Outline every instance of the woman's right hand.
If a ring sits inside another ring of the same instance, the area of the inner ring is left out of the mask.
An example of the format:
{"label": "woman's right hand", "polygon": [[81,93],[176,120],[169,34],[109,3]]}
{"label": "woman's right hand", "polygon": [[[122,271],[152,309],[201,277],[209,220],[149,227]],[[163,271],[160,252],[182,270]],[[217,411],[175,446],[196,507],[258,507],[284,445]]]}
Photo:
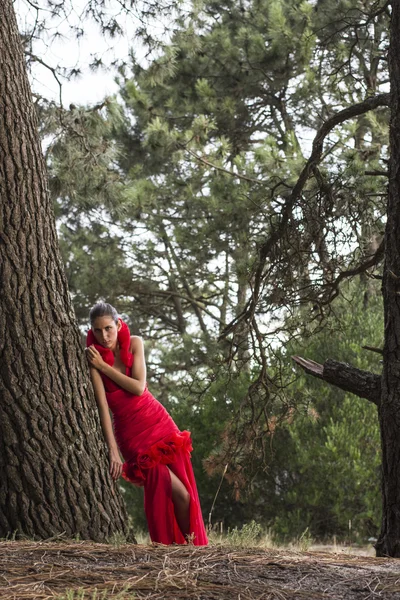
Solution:
{"label": "woman's right hand", "polygon": [[121,459],[117,450],[110,450],[109,453],[110,470],[110,474],[113,480],[116,480],[121,476],[123,463]]}

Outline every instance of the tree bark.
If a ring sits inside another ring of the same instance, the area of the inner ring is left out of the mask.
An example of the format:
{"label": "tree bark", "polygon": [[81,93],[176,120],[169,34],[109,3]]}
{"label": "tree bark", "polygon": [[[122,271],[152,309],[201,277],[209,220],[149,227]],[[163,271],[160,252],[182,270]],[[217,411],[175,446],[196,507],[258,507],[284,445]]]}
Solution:
{"label": "tree bark", "polygon": [[381,376],[376,374],[353,367],[349,364],[329,359],[322,365],[314,361],[297,356],[291,357],[297,364],[303,368],[306,373],[323,380],[345,391],[350,392],[358,396],[369,400],[378,406],[380,405],[381,391]]}
{"label": "tree bark", "polygon": [[385,556],[400,557],[400,234],[400,62],[400,7],[399,0],[392,0],[391,5],[392,11],[390,33],[389,63],[390,83],[391,87],[390,96],[391,117],[390,124],[390,142],[389,187],[386,228],[385,233],[385,259],[383,281],[384,312],[385,318],[385,338],[383,355],[382,393],[379,414],[382,449],[382,484],[383,506],[382,527],[376,546],[377,556]]}
{"label": "tree bark", "polygon": [[43,539],[60,534],[104,541],[116,532],[127,533],[126,512],[117,485],[109,478],[106,452],[79,333],[68,293],[66,280],[59,252],[53,212],[48,193],[45,168],[39,141],[35,111],[31,96],[12,0],[1,0],[0,7],[0,274],[1,279],[0,300],[0,538],[13,534]]}

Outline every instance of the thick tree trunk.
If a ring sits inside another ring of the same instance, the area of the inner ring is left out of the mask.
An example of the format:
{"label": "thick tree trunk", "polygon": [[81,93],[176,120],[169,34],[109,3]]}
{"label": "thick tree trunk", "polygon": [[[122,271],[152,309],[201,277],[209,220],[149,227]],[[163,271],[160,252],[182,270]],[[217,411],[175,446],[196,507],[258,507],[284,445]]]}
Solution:
{"label": "thick tree trunk", "polygon": [[0,354],[0,539],[11,533],[41,538],[62,534],[103,541],[116,532],[127,533],[125,509],[117,485],[109,478],[107,459],[95,404],[81,345],[80,334],[75,321],[58,248],[53,212],[48,195],[45,168],[37,132],[37,127],[12,0],[1,0],[0,5]]}
{"label": "thick tree trunk", "polygon": [[391,84],[390,103],[391,109],[390,138],[389,191],[388,197],[387,222],[385,236],[385,259],[383,285],[385,316],[385,338],[383,360],[382,389],[381,403],[379,412],[382,448],[382,481],[383,509],[382,528],[376,547],[378,556],[388,555],[394,557],[400,557],[400,7],[399,0],[393,0],[391,4],[392,11],[389,62],[390,80]]}

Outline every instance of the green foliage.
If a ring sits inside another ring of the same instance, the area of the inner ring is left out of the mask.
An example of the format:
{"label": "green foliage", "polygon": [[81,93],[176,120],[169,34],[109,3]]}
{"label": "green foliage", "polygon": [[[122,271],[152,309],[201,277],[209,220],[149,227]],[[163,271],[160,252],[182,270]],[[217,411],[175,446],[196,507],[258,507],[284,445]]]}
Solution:
{"label": "green foliage", "polygon": [[[275,481],[275,507],[280,507],[269,523],[275,535],[282,539],[298,536],[307,528],[312,537],[336,536],[348,537],[349,520],[352,524],[352,536],[363,541],[377,534],[380,517],[380,446],[377,410],[375,405],[300,373],[290,389],[300,407],[292,422],[277,432],[275,439],[275,460],[267,479]],[[359,368],[379,372],[380,368],[376,355],[361,349],[363,345],[381,346],[383,335],[382,301],[376,286],[353,284],[346,287],[344,295],[333,304],[334,315],[328,320],[326,329],[301,343],[290,344],[285,350],[285,355],[304,354],[322,363],[329,358],[351,363]]]}
{"label": "green foliage", "polygon": [[88,591],[83,588],[74,589],[67,589],[62,595],[56,596],[56,600],[106,600],[111,597],[114,600],[134,600],[136,594],[130,589],[131,587],[128,583],[122,590],[116,593],[114,590],[98,590],[96,589]]}
{"label": "green foliage", "polygon": [[120,532],[116,532],[107,540],[109,544],[118,548],[123,545],[128,543],[126,535]]}
{"label": "green foliage", "polygon": [[300,536],[298,540],[298,544],[300,551],[304,552],[308,550],[313,542],[314,541],[310,534],[309,530],[308,526]]}
{"label": "green foliage", "polygon": [[[377,534],[380,518],[380,489],[379,485],[380,451],[379,430],[376,407],[367,401],[348,394],[299,372],[293,368],[290,358],[292,354],[304,354],[322,363],[329,357],[352,363],[359,368],[380,371],[379,356],[361,349],[363,345],[381,346],[383,332],[381,299],[376,286],[367,284],[357,283],[345,287],[343,295],[334,302],[332,314],[324,329],[302,342],[291,343],[280,352],[275,351],[275,359],[292,371],[292,384],[286,389],[287,399],[296,409],[284,423],[275,429],[270,440],[267,468],[258,470],[246,492],[241,485],[232,487],[239,475],[230,468],[217,495],[211,521],[216,530],[231,530],[232,543],[239,543],[240,528],[254,518],[260,527],[267,528],[277,543],[294,542],[305,550],[314,539],[330,539],[334,536],[345,541],[365,543],[368,538]],[[168,406],[179,427],[190,425],[194,441],[193,461],[206,520],[221,480],[221,473],[213,470],[213,453],[218,453],[219,440],[223,439],[226,424],[245,393],[250,375],[243,376],[240,387],[227,371],[224,379],[222,372],[199,398],[195,387],[191,396],[180,395],[178,387],[174,391],[177,400]],[[138,490],[129,485],[135,500],[131,508],[135,524],[145,527]],[[353,527],[349,534],[349,521]],[[201,389],[202,378],[197,383]]]}
{"label": "green foliage", "polygon": [[[373,257],[383,229],[386,198],[384,175],[372,176],[367,172],[385,172],[387,154],[387,111],[379,110],[337,125],[325,142],[323,157],[292,207],[288,201],[311,149],[310,141],[323,122],[342,109],[384,89],[387,14],[368,0],[362,8],[353,0],[336,3],[281,0],[256,0],[244,3],[205,1],[194,3],[184,15],[177,13],[173,35],[143,67],[135,59],[119,73],[120,97],[94,109],[75,107],[61,116],[67,126],[61,129],[52,110],[41,114],[43,135],[54,136],[47,150],[51,189],[56,204],[62,251],[78,316],[83,325],[89,306],[101,297],[110,300],[147,339],[150,388],[172,413],[181,428],[191,428],[195,444],[194,465],[208,515],[225,465],[230,463],[212,517],[232,528],[255,515],[279,536],[345,534],[349,519],[361,536],[377,528],[378,437],[374,407],[294,372],[289,357],[304,346],[315,361],[335,357],[369,369],[374,358],[361,358],[360,346],[382,330],[375,289],[351,287],[332,304],[341,275]],[[252,321],[243,322],[220,339],[228,324],[241,315],[254,289],[254,272],[258,265],[260,243],[272,240]],[[125,488],[127,500],[138,505],[141,491]],[[143,523],[143,513],[132,511],[135,525]]]}
{"label": "green foliage", "polygon": [[236,527],[228,532],[227,538],[226,540],[227,544],[237,547],[252,547],[256,546],[259,542],[263,531],[262,527],[254,519],[249,523],[245,524],[239,529]]}

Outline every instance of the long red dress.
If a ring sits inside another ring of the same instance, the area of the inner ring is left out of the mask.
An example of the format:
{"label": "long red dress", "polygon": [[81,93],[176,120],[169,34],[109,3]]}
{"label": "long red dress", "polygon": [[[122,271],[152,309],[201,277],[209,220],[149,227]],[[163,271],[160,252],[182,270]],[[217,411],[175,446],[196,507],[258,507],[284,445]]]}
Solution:
{"label": "long red dress", "polygon": [[[115,437],[124,460],[122,475],[126,480],[144,487],[144,505],[151,541],[166,544],[184,544],[186,541],[176,521],[172,497],[171,479],[169,470],[175,474],[190,494],[190,537],[195,545],[206,545],[208,541],[203,521],[198,494],[190,457],[192,446],[189,431],[180,431],[166,410],[153,396],[147,388],[142,395],[136,396],[116,385],[112,380],[101,373],[109,407],[112,412]],[[94,343],[107,362],[103,348]],[[131,366],[126,366],[126,375],[130,376]],[[88,336],[88,346],[94,340]],[[133,363],[131,354],[128,362]]]}

